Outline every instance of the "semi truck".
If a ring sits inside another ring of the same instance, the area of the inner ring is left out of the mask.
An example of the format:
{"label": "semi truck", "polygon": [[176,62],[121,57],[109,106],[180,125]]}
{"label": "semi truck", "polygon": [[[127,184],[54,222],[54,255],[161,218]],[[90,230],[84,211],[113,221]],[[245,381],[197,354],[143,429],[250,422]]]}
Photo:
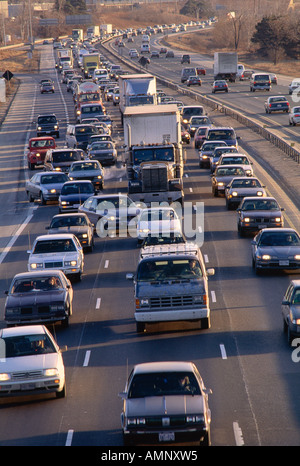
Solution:
{"label": "semi truck", "polygon": [[[57,54],[58,58],[56,66],[60,72],[64,69],[69,68],[73,68],[73,57],[71,49],[60,49],[62,50],[58,50]],[[65,66],[63,65],[67,65],[67,67],[65,68]]]}
{"label": "semi truck", "polygon": [[98,26],[91,26],[87,28],[87,38],[92,39],[100,36],[100,27]]}
{"label": "semi truck", "polygon": [[102,104],[101,92],[98,85],[93,82],[87,81],[82,83],[78,83],[75,89],[74,99],[75,101],[75,117],[77,122],[79,122],[81,118],[81,107],[83,104],[96,103]]}
{"label": "semi truck", "polygon": [[137,74],[120,75],[119,77],[120,101],[119,105],[121,114],[121,119],[123,119],[123,114],[126,107],[134,106],[155,105],[157,104],[157,99],[156,78],[150,74],[137,73]]}
{"label": "semi truck", "polygon": [[149,205],[153,202],[183,203],[184,198],[183,183],[183,157],[181,135],[180,113],[176,104],[167,104],[164,105],[130,106],[125,108],[123,116],[126,163],[128,182],[128,193],[133,200]]}
{"label": "semi truck", "polygon": [[216,80],[221,79],[225,79],[231,82],[235,82],[237,74],[238,68],[238,54],[235,52],[214,52],[214,79]]}
{"label": "semi truck", "polygon": [[100,58],[98,53],[91,53],[89,54],[83,55],[82,64],[83,62],[83,69],[84,77],[88,79],[93,78],[94,70],[99,68],[100,66]]}
{"label": "semi truck", "polygon": [[72,39],[75,41],[83,41],[83,29],[73,29],[72,32]]}
{"label": "semi truck", "polygon": [[110,34],[112,34],[112,24],[101,24],[100,27],[100,35],[103,36]]}

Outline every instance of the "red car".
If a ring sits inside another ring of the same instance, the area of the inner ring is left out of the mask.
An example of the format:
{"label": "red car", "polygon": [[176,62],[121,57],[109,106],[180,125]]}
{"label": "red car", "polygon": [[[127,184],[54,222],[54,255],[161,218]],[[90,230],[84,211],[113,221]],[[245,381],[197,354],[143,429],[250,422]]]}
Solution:
{"label": "red car", "polygon": [[210,125],[206,126],[206,125],[202,126],[199,126],[196,131],[194,137],[194,143],[195,149],[197,149],[201,148],[206,136],[207,129],[211,127]]}
{"label": "red car", "polygon": [[200,75],[206,75],[206,69],[203,67],[196,67],[197,74]]}
{"label": "red car", "polygon": [[37,166],[43,165],[46,153],[48,149],[52,149],[56,148],[56,143],[54,138],[49,136],[44,136],[40,137],[34,137],[29,140],[27,156],[28,166],[29,169],[33,169]]}

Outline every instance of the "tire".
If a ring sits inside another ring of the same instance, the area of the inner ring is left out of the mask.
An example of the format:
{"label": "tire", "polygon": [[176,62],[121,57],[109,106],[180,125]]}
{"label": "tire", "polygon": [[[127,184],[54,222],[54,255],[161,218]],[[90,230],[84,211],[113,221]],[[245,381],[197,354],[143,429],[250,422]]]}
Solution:
{"label": "tire", "polygon": [[32,196],[28,191],[27,193],[28,200],[31,204],[31,202],[34,202],[34,198]]}
{"label": "tire", "polygon": [[56,135],[57,140],[60,136],[60,133],[58,131],[56,134]]}
{"label": "tire", "polygon": [[136,332],[139,333],[144,333],[145,329],[145,323],[143,322],[136,322]]}
{"label": "tire", "polygon": [[44,198],[42,193],[40,193],[40,199],[41,205],[46,205],[46,200]]}
{"label": "tire", "polygon": [[56,393],[56,397],[57,399],[64,398],[65,398],[66,394],[66,384],[65,382],[63,389],[61,391],[57,392]]}
{"label": "tire", "polygon": [[207,318],[202,318],[201,321],[201,329],[209,329],[211,326],[210,317],[205,317]]}
{"label": "tire", "polygon": [[207,446],[205,447],[211,446],[211,437],[210,428],[209,428],[203,439],[200,442],[200,446]]}
{"label": "tire", "polygon": [[61,324],[63,328],[68,328],[69,326],[69,314],[66,318],[61,321]]}

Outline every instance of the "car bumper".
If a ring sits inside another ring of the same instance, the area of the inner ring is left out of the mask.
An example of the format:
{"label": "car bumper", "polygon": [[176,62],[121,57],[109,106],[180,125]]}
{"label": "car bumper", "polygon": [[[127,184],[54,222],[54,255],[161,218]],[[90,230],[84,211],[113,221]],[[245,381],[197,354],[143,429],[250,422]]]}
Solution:
{"label": "car bumper", "polygon": [[168,444],[176,442],[180,442],[184,443],[191,442],[200,442],[207,434],[209,430],[202,426],[192,426],[186,428],[170,430],[135,430],[123,430],[124,443],[127,444],[140,444],[138,443],[145,444]]}
{"label": "car bumper", "polygon": [[171,309],[167,310],[153,310],[149,311],[145,310],[141,311],[141,310],[136,311],[134,315],[136,322],[141,322],[148,323],[155,322],[190,321],[195,321],[201,319],[208,318],[210,314],[210,310],[207,308],[196,308],[194,309],[187,309],[175,310]]}
{"label": "car bumper", "polygon": [[26,379],[21,381],[13,382],[9,382],[5,383],[1,382],[0,391],[0,397],[19,396],[23,396],[28,395],[49,393],[54,392],[58,392],[62,390],[64,385],[64,378],[58,377],[50,377],[52,378],[32,379]]}
{"label": "car bumper", "polygon": [[291,260],[287,260],[281,259],[283,260],[272,260],[268,261],[256,260],[256,267],[257,269],[266,270],[296,270],[300,269],[300,261]]}
{"label": "car bumper", "polygon": [[245,231],[254,232],[258,231],[262,229],[269,228],[279,228],[283,227],[283,220],[282,222],[274,223],[261,223],[251,222],[245,223],[243,222],[239,224],[241,228]]}

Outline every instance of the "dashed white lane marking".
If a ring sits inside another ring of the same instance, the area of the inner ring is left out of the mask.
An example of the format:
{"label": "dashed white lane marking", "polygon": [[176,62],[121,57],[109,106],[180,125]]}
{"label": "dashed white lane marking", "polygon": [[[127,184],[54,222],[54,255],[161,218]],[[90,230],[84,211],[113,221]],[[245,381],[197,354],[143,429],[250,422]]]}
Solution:
{"label": "dashed white lane marking", "polygon": [[244,441],[242,431],[240,427],[239,426],[238,422],[233,422],[233,428],[235,440],[237,446],[242,446],[244,445]]}
{"label": "dashed white lane marking", "polygon": [[101,298],[97,298],[96,305],[96,309],[100,309],[101,303]]}
{"label": "dashed white lane marking", "polygon": [[65,446],[71,446],[72,442],[72,441],[74,430],[70,429],[68,432],[66,441]]}
{"label": "dashed white lane marking", "polygon": [[91,353],[91,351],[89,350],[87,350],[85,356],[83,364],[83,367],[87,367],[88,366]]}
{"label": "dashed white lane marking", "polygon": [[104,268],[108,268],[109,264],[109,260],[106,260],[104,266]]}
{"label": "dashed white lane marking", "polygon": [[226,350],[224,344],[220,344],[220,347],[222,359],[227,359],[227,355]]}

